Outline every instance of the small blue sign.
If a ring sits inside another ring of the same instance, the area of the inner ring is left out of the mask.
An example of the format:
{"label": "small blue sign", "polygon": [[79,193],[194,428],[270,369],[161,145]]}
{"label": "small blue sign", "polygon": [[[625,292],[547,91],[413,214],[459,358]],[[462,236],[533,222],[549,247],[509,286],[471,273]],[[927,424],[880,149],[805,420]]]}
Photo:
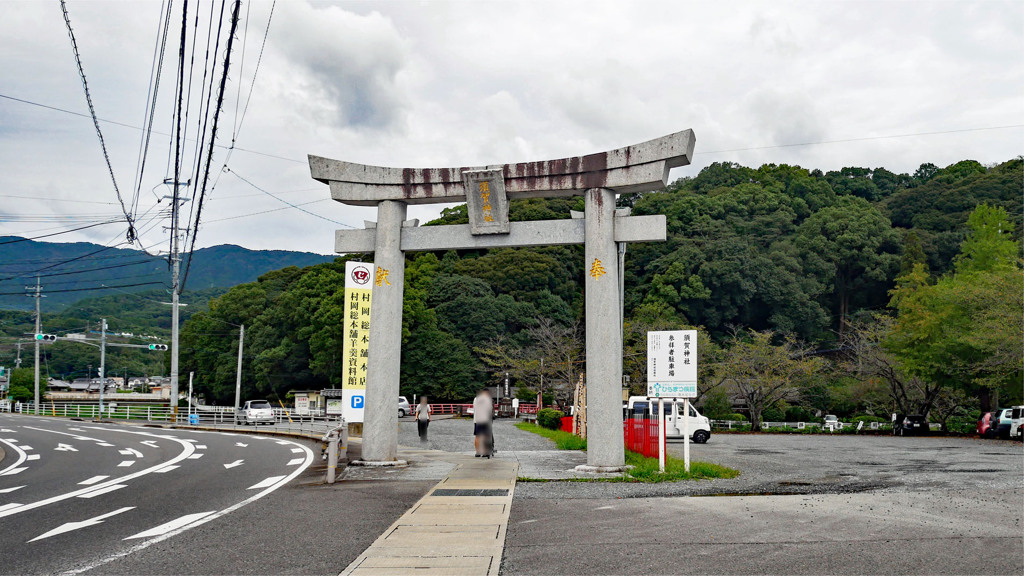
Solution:
{"label": "small blue sign", "polygon": [[351,404],[353,409],[362,409],[364,404],[364,396],[360,395],[356,395],[351,397]]}

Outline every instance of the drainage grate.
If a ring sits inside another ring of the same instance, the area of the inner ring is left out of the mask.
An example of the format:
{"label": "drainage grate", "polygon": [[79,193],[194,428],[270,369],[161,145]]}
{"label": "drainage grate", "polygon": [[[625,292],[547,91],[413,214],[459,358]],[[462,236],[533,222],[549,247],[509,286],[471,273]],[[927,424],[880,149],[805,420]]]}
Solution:
{"label": "drainage grate", "polygon": [[508,489],[435,489],[432,493],[433,496],[508,496]]}

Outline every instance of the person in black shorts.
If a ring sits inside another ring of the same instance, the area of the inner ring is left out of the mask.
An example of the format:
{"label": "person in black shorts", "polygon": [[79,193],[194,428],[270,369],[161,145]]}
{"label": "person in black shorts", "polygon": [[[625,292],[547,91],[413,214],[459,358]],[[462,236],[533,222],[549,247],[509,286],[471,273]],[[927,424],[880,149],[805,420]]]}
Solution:
{"label": "person in black shorts", "polygon": [[482,389],[478,394],[473,403],[474,413],[474,441],[477,457],[490,457],[492,452],[493,444],[491,438],[491,427],[494,407],[489,393],[486,389]]}

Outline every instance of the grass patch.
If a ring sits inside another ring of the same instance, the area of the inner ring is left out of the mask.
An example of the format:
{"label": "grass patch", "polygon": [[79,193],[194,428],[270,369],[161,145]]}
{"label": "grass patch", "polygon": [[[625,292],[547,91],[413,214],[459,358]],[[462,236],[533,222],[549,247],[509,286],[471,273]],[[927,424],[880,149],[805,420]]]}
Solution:
{"label": "grass patch", "polygon": [[[625,463],[633,467],[621,476],[605,478],[573,478],[553,480],[525,477],[519,477],[518,482],[632,482],[651,483],[719,478],[733,478],[739,475],[738,470],[707,462],[691,461],[690,472],[686,472],[683,460],[666,454],[665,473],[660,473],[658,459],[645,457],[638,453],[625,450]],[[519,429],[537,434],[554,441],[559,450],[586,450],[587,445],[586,440],[564,431],[547,429],[529,422],[519,422],[514,425]]]}
{"label": "grass patch", "polygon": [[529,422],[519,422],[514,425],[522,430],[534,433],[554,441],[558,450],[586,450],[587,446],[587,441],[573,434],[559,430],[551,430]]}

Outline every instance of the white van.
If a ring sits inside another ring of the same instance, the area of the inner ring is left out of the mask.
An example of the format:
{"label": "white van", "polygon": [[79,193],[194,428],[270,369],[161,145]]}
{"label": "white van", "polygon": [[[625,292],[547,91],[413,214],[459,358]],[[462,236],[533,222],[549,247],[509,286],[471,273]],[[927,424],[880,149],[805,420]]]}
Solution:
{"label": "white van", "polygon": [[1011,408],[1011,424],[1009,436],[1011,439],[1024,440],[1024,406],[1015,406]]}
{"label": "white van", "polygon": [[[682,438],[684,425],[682,414],[685,405],[682,401],[674,402],[670,400],[665,400],[665,425],[667,438]],[[696,443],[704,443],[708,441],[711,435],[710,420],[699,413],[691,403],[689,407],[689,418],[688,425],[692,441]],[[649,417],[657,417],[658,398],[649,400],[646,396],[631,396],[627,401],[625,418],[636,417],[645,414]]]}

